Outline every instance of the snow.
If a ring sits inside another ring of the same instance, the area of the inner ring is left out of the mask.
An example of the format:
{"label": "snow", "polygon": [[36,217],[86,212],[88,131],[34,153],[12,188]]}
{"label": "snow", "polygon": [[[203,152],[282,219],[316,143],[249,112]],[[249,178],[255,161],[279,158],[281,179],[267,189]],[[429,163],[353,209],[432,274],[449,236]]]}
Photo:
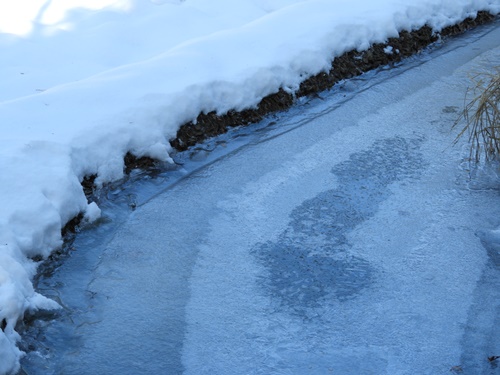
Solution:
{"label": "snow", "polygon": [[20,337],[13,328],[27,310],[56,309],[59,305],[34,291],[31,281],[36,272],[35,257],[46,257],[62,244],[60,229],[72,218],[81,212],[89,222],[99,217],[99,209],[95,203],[88,204],[80,183],[85,175],[97,174],[97,185],[123,178],[123,158],[127,152],[171,162],[169,141],[181,124],[195,119],[200,112],[238,110],[255,106],[263,97],[280,89],[294,91],[304,78],[329,68],[332,58],[352,49],[364,50],[371,44],[397,35],[398,31],[416,29],[428,23],[437,31],[484,10],[500,13],[499,0],[412,0],[400,1],[252,0],[230,1],[172,0],[42,1],[26,0],[0,4],[0,82],[0,123],[2,133],[0,174],[4,182],[0,187],[0,322],[6,322],[6,328],[0,332],[0,373],[17,372],[22,354],[15,346]]}
{"label": "snow", "polygon": [[384,48],[384,52],[389,55],[391,55],[395,52],[393,52],[393,48],[392,46],[388,46]]}

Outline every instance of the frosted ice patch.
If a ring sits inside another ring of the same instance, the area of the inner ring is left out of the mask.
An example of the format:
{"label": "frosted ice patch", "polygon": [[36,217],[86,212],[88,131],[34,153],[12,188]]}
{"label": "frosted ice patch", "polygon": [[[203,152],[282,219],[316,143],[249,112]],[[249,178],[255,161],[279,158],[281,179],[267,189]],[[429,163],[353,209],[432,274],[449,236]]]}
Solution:
{"label": "frosted ice patch", "polygon": [[500,267],[500,228],[493,230],[481,230],[477,232],[477,235],[480,239],[484,247],[487,251],[489,257],[494,264],[498,267]]}

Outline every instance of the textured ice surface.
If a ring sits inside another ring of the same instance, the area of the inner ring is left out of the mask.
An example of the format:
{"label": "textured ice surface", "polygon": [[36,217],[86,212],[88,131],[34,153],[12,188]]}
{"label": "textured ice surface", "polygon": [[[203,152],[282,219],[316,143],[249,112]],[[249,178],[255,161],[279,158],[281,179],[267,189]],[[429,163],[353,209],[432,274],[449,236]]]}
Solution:
{"label": "textured ice surface", "polygon": [[44,330],[32,332],[34,349],[23,362],[29,372],[93,374],[97,373],[274,374],[448,374],[453,366],[462,366],[465,373],[496,373],[486,358],[498,352],[498,268],[495,263],[496,235],[488,231],[498,226],[500,214],[498,191],[482,184],[471,185],[469,172],[463,168],[464,144],[451,148],[454,135],[449,130],[462,103],[469,72],[486,69],[499,60],[499,28],[492,28],[483,38],[458,39],[431,59],[416,59],[397,69],[349,81],[349,91],[339,89],[303,106],[277,126],[260,131],[245,145],[214,161],[210,143],[192,152],[193,160],[207,160],[207,165],[185,177],[151,200],[117,194],[116,200],[136,205],[133,215],[122,217],[119,208],[103,209],[103,223],[77,239],[74,252],[54,274],[40,283],[43,293],[58,299],[67,310]]}
{"label": "textured ice surface", "polygon": [[426,24],[437,31],[476,15],[479,10],[500,12],[499,0],[388,0],[368,1],[295,0],[265,1],[259,0],[173,1],[118,0],[114,1],[71,1],[19,0],[15,2],[0,2],[0,44],[2,59],[0,63],[0,123],[3,136],[0,149],[0,174],[8,183],[0,184],[0,242],[2,249],[0,264],[0,306],[0,321],[6,321],[6,330],[0,330],[0,372],[10,372],[17,368],[21,352],[15,348],[18,338],[15,327],[24,313],[30,310],[59,308],[57,304],[35,293],[31,281],[38,265],[32,259],[45,258],[62,245],[61,228],[76,215],[87,213],[87,218],[97,218],[95,206],[88,206],[80,183],[85,176],[96,175],[97,186],[122,179],[126,152],[169,162],[171,148],[168,141],[182,124],[192,121],[201,113],[217,112],[221,114],[233,109],[242,110],[255,106],[265,97],[280,90],[294,92],[305,78],[329,69],[333,58],[351,50],[364,50],[374,43],[382,43],[402,30],[415,30]]}
{"label": "textured ice surface", "polygon": [[280,235],[277,241],[264,243],[256,251],[262,263],[270,271],[262,280],[281,301],[299,312],[309,307],[320,306],[325,298],[337,298],[341,300],[354,296],[363,288],[370,284],[374,271],[365,259],[349,254],[350,246],[347,236],[356,226],[372,217],[378,210],[379,204],[391,195],[387,185],[416,175],[418,171],[425,167],[425,162],[417,151],[422,140],[394,138],[375,142],[368,150],[351,155],[349,160],[334,167],[332,172],[337,178],[337,185],[335,189],[326,191],[303,203],[293,210],[288,228]]}

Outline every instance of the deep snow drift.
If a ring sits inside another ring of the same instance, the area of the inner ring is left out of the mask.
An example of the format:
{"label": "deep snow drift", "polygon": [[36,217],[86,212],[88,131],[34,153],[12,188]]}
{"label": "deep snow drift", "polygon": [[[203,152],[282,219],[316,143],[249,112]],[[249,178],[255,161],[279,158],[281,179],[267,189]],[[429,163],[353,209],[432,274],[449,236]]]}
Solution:
{"label": "deep snow drift", "polygon": [[138,156],[149,156],[168,162],[170,149],[168,141],[182,124],[195,118],[200,112],[236,110],[254,106],[265,96],[280,89],[295,91],[302,79],[329,68],[332,59],[348,50],[365,49],[371,44],[397,36],[399,30],[413,30],[427,24],[437,31],[484,10],[494,13],[500,12],[500,2],[496,0],[410,0],[348,1],[244,0],[240,1],[158,0],[149,2],[134,0],[71,2],[71,9],[66,1],[25,1],[0,6],[0,47],[2,51],[0,65],[0,122],[3,136],[2,140],[0,172],[4,182],[0,187],[0,323],[0,373],[16,372],[21,354],[15,344],[19,337],[13,328],[26,310],[58,308],[57,304],[34,292],[31,280],[36,271],[36,259],[47,256],[62,243],[60,231],[67,221],[82,211],[89,222],[100,216],[96,204],[88,204],[80,184],[85,175],[98,174],[97,185],[123,177],[123,157],[129,151]]}

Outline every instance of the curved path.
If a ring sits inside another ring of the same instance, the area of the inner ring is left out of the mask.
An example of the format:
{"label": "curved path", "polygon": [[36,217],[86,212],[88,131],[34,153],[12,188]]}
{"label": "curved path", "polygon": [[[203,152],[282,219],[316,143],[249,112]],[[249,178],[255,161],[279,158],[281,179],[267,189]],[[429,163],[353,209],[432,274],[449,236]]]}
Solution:
{"label": "curved path", "polygon": [[43,336],[36,339],[46,347],[29,354],[22,365],[29,374],[44,366],[43,373],[92,374],[100,373],[147,374],[447,374],[452,369],[470,374],[499,373],[486,357],[500,354],[498,247],[487,238],[500,223],[499,181],[490,178],[486,167],[469,176],[466,144],[451,147],[455,134],[449,130],[462,107],[469,74],[500,65],[500,28],[498,23],[449,42],[443,48],[411,60],[397,68],[366,75],[297,108],[278,124],[257,134],[246,144],[183,178],[150,200],[143,202],[113,230],[98,239],[99,227],[75,241],[77,251],[49,278],[40,283],[43,293],[60,299],[69,311],[43,328]]}

